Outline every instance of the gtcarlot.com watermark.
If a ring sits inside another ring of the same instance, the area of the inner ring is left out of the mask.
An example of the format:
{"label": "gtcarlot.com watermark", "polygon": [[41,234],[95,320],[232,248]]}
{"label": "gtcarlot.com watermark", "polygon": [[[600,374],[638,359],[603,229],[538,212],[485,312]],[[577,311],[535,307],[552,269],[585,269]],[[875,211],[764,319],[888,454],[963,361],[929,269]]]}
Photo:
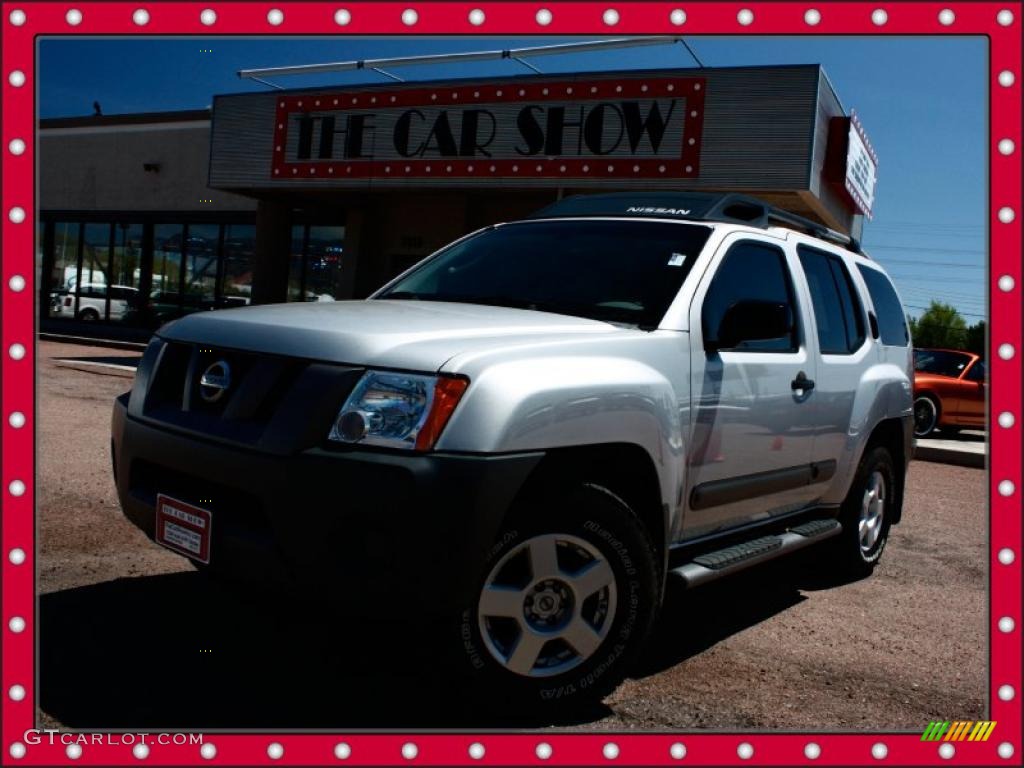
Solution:
{"label": "gtcarlot.com watermark", "polygon": [[155,745],[203,745],[203,734],[191,733],[150,733],[146,732],[130,733],[75,733],[63,732],[56,729],[29,729],[24,732],[23,742],[28,745],[38,745],[44,743],[52,745],[124,745],[131,746],[136,744]]}

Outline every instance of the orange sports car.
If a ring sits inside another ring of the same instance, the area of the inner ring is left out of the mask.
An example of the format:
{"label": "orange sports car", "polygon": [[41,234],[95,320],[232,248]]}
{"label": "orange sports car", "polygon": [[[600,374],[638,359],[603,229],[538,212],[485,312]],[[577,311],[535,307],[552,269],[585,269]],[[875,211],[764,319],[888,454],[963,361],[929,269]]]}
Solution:
{"label": "orange sports car", "polygon": [[985,427],[986,369],[984,361],[976,354],[961,350],[931,349],[915,349],[914,416],[916,437],[924,437],[939,429],[952,434],[964,427]]}

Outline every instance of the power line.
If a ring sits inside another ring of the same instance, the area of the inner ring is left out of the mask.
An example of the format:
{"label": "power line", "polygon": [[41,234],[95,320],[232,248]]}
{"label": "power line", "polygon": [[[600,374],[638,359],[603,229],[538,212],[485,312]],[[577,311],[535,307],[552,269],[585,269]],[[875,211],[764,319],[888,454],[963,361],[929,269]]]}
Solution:
{"label": "power line", "polygon": [[863,246],[868,250],[892,250],[927,253],[937,253],[972,254],[986,255],[987,251],[983,250],[954,248],[945,248],[921,246],[890,245],[880,244],[872,245],[866,244]]}
{"label": "power line", "polygon": [[[964,312],[960,312],[958,311],[961,315],[973,317],[978,317],[983,319],[987,317],[987,315],[983,314]],[[905,306],[926,311],[932,308],[918,305],[910,304],[906,304]]]}
{"label": "power line", "polygon": [[985,269],[987,265],[981,264],[974,264],[963,262],[934,262],[930,263],[922,261],[912,260],[890,259],[886,258],[882,263],[887,264],[909,265],[913,266],[932,267],[966,268],[975,269]]}

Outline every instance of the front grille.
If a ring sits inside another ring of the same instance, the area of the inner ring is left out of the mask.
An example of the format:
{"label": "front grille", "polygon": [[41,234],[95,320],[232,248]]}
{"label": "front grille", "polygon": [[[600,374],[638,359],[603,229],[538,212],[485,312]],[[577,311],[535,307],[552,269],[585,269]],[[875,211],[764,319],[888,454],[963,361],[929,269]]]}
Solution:
{"label": "front grille", "polygon": [[[177,342],[167,342],[156,365],[143,408],[145,417],[209,435],[245,443],[254,443],[259,440],[284,395],[306,365],[303,361],[275,356],[269,356]],[[220,375],[224,386],[219,389],[201,385],[203,373],[212,370]]]}

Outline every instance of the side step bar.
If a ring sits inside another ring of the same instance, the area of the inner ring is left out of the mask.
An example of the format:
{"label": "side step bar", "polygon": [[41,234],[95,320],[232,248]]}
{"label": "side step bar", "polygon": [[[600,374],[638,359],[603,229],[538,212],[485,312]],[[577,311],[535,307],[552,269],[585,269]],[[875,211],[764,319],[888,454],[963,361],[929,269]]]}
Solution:
{"label": "side step bar", "polygon": [[734,574],[747,568],[787,554],[838,535],[842,530],[841,524],[835,519],[820,519],[806,522],[777,535],[763,536],[715,551],[705,553],[696,557],[690,562],[670,571],[684,580],[689,588]]}

